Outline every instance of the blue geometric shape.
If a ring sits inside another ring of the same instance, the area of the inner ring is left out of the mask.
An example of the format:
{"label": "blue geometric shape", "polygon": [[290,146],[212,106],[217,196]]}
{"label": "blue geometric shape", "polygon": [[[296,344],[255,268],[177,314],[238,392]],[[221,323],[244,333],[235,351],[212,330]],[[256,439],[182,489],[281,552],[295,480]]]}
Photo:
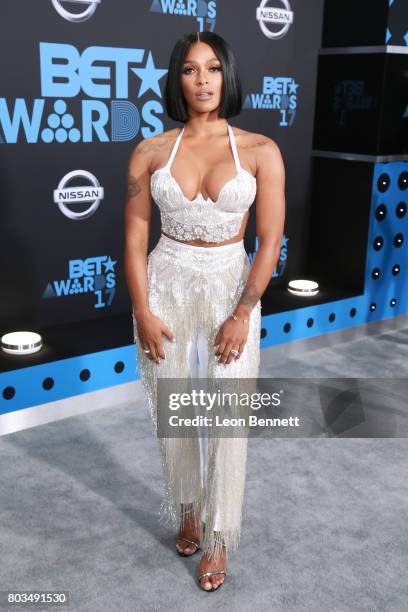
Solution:
{"label": "blue geometric shape", "polygon": [[113,100],[111,103],[111,138],[113,142],[127,141],[132,140],[138,132],[140,128],[140,114],[138,109],[130,100]]}
{"label": "blue geometric shape", "polygon": [[56,294],[53,288],[49,282],[42,296],[43,299],[56,297]]}
{"label": "blue geometric shape", "polygon": [[62,116],[61,121],[64,128],[70,128],[73,126],[74,122],[74,117],[69,113],[67,113]]}
{"label": "blue geometric shape", "polygon": [[60,99],[58,100],[56,100],[54,104],[54,108],[55,112],[61,115],[65,113],[67,108],[66,102],[64,100]]}
{"label": "blue geometric shape", "polygon": [[55,113],[51,113],[48,117],[47,122],[49,127],[54,129],[58,127],[59,127],[61,121],[59,115]]}
{"label": "blue geometric shape", "polygon": [[243,104],[243,108],[252,108],[251,100],[249,95],[246,95]]}
{"label": "blue geometric shape", "polygon": [[78,142],[80,139],[81,135],[80,131],[76,128],[73,128],[69,130],[69,138],[70,142]]}
{"label": "blue geometric shape", "polygon": [[95,290],[98,290],[103,289],[106,285],[106,278],[103,274],[99,274],[94,276],[94,284]]}
{"label": "blue geometric shape", "polygon": [[160,5],[160,0],[153,0],[149,10],[152,12],[162,12],[161,3]]}
{"label": "blue geometric shape", "polygon": [[48,128],[44,128],[41,132],[41,137],[43,141],[43,142],[48,143],[52,142],[54,138],[54,133],[52,129]]}
{"label": "blue geometric shape", "polygon": [[197,17],[201,17],[202,18],[206,17],[206,16],[208,12],[208,5],[206,1],[202,0],[198,0],[197,3],[197,10],[196,8]]}
{"label": "blue geometric shape", "polygon": [[68,132],[63,128],[58,128],[55,133],[55,137],[58,143],[59,142],[61,143],[66,142],[66,141],[68,137]]}

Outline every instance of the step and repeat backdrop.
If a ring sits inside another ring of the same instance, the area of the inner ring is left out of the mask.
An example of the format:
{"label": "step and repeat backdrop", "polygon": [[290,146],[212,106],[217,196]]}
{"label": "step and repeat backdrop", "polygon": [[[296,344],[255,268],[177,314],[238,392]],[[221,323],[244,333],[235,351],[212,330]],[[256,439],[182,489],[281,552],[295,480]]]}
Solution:
{"label": "step and repeat backdrop", "polygon": [[[244,105],[241,115],[230,120],[232,125],[269,136],[278,143],[286,166],[286,218],[280,257],[263,298],[261,348],[307,338],[408,313],[408,0],[150,0],[135,2],[128,0],[1,0],[0,75],[0,254],[2,269],[0,324],[3,333],[23,328],[44,332],[45,347],[23,361],[15,355],[0,359],[0,415],[134,380],[138,373],[131,337],[131,306],[123,269],[124,217],[127,165],[134,146],[140,141],[177,126],[166,115],[163,100],[169,57],[175,43],[184,33],[213,30],[227,39],[236,55],[243,85]],[[292,296],[285,287],[292,278],[306,278],[318,281],[319,294],[307,297]],[[256,202],[252,209],[244,245],[251,260],[258,247],[254,228]],[[154,203],[150,251],[160,236],[160,214]],[[25,419],[0,423],[9,432],[28,425]],[[33,412],[33,425],[42,419]]]}
{"label": "step and repeat backdrop", "polygon": [[[166,117],[163,96],[170,54],[175,43],[185,32],[212,30],[227,39],[237,57],[244,89],[244,107],[241,116],[230,119],[232,125],[272,137],[278,144],[285,162],[287,211],[281,256],[271,279],[270,288],[287,283],[287,275],[298,269],[307,248],[306,224],[309,217],[311,156],[318,59],[323,19],[323,0],[185,0],[40,0],[2,0],[0,7],[1,26],[0,161],[0,253],[3,274],[0,307],[2,333],[18,328],[37,328],[121,314],[132,310],[123,268],[123,216],[125,200],[127,162],[136,143],[178,125]],[[256,250],[253,205],[245,243],[250,258]],[[154,203],[151,250],[160,234],[160,216]],[[263,314],[268,311],[269,292],[265,294]]]}

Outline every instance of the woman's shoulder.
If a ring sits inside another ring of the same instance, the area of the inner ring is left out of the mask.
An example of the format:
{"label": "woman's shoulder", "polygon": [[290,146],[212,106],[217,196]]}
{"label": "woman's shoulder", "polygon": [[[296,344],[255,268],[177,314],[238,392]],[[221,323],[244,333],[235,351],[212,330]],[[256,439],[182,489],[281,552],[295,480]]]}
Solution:
{"label": "woman's shoulder", "polygon": [[145,139],[145,142],[149,142],[148,141],[157,143],[166,140],[171,140],[175,138],[178,134],[181,128],[177,127],[159,133],[153,136],[151,136]]}
{"label": "woman's shoulder", "polygon": [[165,148],[177,135],[179,131],[179,128],[174,128],[169,130],[162,132],[152,136],[149,136],[140,141],[135,147],[140,152],[146,152],[153,151]]}
{"label": "woman's shoulder", "polygon": [[249,153],[251,153],[255,159],[257,165],[261,162],[269,163],[272,161],[280,160],[281,156],[280,150],[278,145],[274,139],[261,133],[253,132],[239,128],[234,127],[234,133],[236,137],[237,145],[239,149],[247,149]]}
{"label": "woman's shoulder", "polygon": [[150,168],[157,165],[157,160],[160,160],[168,151],[175,139],[179,131],[179,128],[174,128],[155,135],[147,137],[141,140],[133,149],[132,156],[145,158],[146,161]]}
{"label": "woman's shoulder", "polygon": [[252,147],[261,147],[266,146],[273,147],[278,145],[272,138],[261,133],[253,132],[236,127],[234,127],[234,133],[239,141],[236,143],[243,146]]}

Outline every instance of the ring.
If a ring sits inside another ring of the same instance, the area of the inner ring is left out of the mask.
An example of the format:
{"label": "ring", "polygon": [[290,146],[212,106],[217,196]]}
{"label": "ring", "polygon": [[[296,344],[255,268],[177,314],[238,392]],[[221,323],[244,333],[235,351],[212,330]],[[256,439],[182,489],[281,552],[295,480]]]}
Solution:
{"label": "ring", "polygon": [[239,350],[234,348],[232,348],[230,352],[235,356],[238,356],[239,354]]}

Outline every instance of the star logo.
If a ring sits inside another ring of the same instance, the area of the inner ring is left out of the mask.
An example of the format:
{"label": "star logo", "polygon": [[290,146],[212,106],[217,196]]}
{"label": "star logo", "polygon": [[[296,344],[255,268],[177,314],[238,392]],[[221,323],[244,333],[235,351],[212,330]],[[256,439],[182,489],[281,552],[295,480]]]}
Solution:
{"label": "star logo", "polygon": [[155,67],[151,51],[149,51],[148,59],[144,68],[133,68],[131,69],[142,81],[138,94],[139,99],[144,93],[150,89],[156,93],[160,97],[162,96],[159,84],[159,80],[168,72],[164,69],[159,69]]}
{"label": "star logo", "polygon": [[295,94],[297,93],[297,89],[299,85],[300,84],[295,84],[295,83],[293,80],[290,84],[289,82],[289,93],[291,94]]}
{"label": "star logo", "polygon": [[105,272],[111,271],[114,272],[114,266],[116,265],[117,261],[113,261],[109,256],[106,262],[102,262],[105,267]]}

